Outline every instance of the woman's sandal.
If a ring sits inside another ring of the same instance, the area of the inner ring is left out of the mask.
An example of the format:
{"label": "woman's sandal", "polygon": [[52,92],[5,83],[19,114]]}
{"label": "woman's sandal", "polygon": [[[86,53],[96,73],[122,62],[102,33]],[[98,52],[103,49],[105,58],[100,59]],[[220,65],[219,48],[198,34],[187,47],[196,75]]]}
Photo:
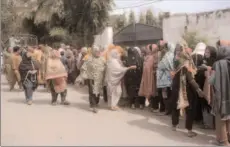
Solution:
{"label": "woman's sandal", "polygon": [[189,131],[187,135],[187,136],[191,138],[197,136],[197,133],[193,132],[194,131]]}

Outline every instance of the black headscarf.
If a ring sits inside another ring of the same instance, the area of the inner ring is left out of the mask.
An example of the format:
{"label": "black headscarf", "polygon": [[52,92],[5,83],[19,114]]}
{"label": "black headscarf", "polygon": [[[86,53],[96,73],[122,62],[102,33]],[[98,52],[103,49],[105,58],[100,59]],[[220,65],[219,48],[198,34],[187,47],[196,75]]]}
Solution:
{"label": "black headscarf", "polygon": [[126,63],[127,67],[128,66],[136,65],[138,69],[139,66],[140,68],[142,64],[141,60],[141,56],[136,49],[132,48],[129,48],[128,51],[128,55]]}
{"label": "black headscarf", "polygon": [[128,86],[134,87],[132,88],[137,87],[135,88],[139,87],[141,80],[142,70],[143,64],[141,56],[136,49],[132,48],[129,48],[128,51],[128,55],[126,59],[126,65],[127,67],[135,65],[138,67],[136,69],[128,70],[125,75],[125,83],[127,89],[131,88]]}
{"label": "black headscarf", "polygon": [[207,51],[208,49],[210,53],[210,57],[208,59],[205,55],[204,58],[205,62],[206,61],[207,66],[212,66],[216,60],[217,56],[217,51],[215,47],[211,46],[207,46],[206,49]]}

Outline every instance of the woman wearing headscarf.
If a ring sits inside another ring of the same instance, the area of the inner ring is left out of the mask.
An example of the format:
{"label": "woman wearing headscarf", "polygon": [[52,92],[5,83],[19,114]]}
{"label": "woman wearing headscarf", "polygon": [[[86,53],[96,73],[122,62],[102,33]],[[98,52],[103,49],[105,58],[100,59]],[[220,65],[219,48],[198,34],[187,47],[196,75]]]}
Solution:
{"label": "woman wearing headscarf", "polygon": [[210,81],[211,85],[213,85],[213,89],[214,93],[212,105],[212,112],[215,116],[216,130],[216,139],[219,145],[225,146],[229,146],[230,132],[230,89],[229,91],[230,83],[230,47],[220,47],[217,51],[217,61],[214,63],[213,68],[213,72],[211,76]]}
{"label": "woman wearing headscarf", "polygon": [[12,52],[12,48],[6,48],[4,52],[3,53],[3,57],[4,71],[7,81],[10,83],[10,81],[12,77],[12,73],[13,71],[11,67],[12,60],[11,59]]}
{"label": "woman wearing headscarf", "polygon": [[44,82],[41,77],[41,69],[40,71],[41,66],[41,62],[43,54],[42,50],[41,49],[41,45],[37,46],[39,47],[35,46],[34,49],[33,57],[35,61],[36,59],[36,61],[39,65],[38,76],[38,84],[40,85],[44,85]]}
{"label": "woman wearing headscarf", "polygon": [[100,91],[102,90],[103,86],[105,71],[105,67],[106,63],[103,57],[101,55],[100,57],[101,51],[101,50],[99,47],[95,46],[93,46],[91,52],[92,53],[90,57],[89,55],[87,62],[86,60],[83,65],[82,65],[80,77],[79,76],[78,82],[81,82],[85,80],[87,81],[89,96],[89,100],[90,108],[92,112],[97,113],[98,111],[96,108],[96,107],[99,103],[100,99]]}
{"label": "woman wearing headscarf", "polygon": [[166,113],[167,114],[169,114],[171,112],[170,105],[170,95],[172,80],[170,74],[171,71],[174,70],[173,62],[174,56],[175,46],[176,45],[168,43],[170,44],[167,44],[167,48],[165,48],[163,49],[167,51],[166,52],[158,64],[157,73],[157,80],[158,96],[160,99],[158,100],[162,101],[160,103],[161,105],[165,105]]}
{"label": "woman wearing headscarf", "polygon": [[210,106],[212,100],[213,95],[211,91],[211,86],[209,82],[209,79],[211,75],[212,71],[212,67],[214,63],[216,60],[217,55],[217,51],[215,47],[211,46],[206,46],[205,54],[204,57],[204,61],[203,65],[199,67],[200,69],[205,71],[205,80],[203,90],[206,96],[206,99],[203,100],[204,104],[202,109],[203,111],[203,128],[205,129],[214,128],[214,118],[211,114],[210,111],[211,107]]}
{"label": "woman wearing headscarf", "polygon": [[78,57],[80,53],[80,50],[74,49],[73,50],[74,60],[73,71],[72,75],[73,83],[75,83],[76,78],[79,76],[80,72],[80,70],[78,68]]}
{"label": "woman wearing headscarf", "polygon": [[51,103],[52,105],[56,105],[57,104],[57,100],[59,93],[61,96],[61,104],[64,105],[69,105],[69,103],[66,99],[67,93],[67,85],[66,81],[67,77],[67,73],[65,68],[60,59],[60,55],[58,51],[53,49],[50,54],[50,57],[48,58],[46,70],[46,79],[50,89],[52,98]]}
{"label": "woman wearing headscarf", "polygon": [[156,96],[156,72],[158,57],[157,59],[158,48],[157,50],[157,45],[153,44],[154,45],[148,45],[148,47],[146,49],[146,55],[144,59],[143,67],[143,71],[142,76],[141,83],[139,91],[139,96],[143,96],[147,99],[146,100],[150,101],[151,96]]}
{"label": "woman wearing headscarf", "polygon": [[75,66],[74,55],[72,51],[70,50],[69,45],[65,53],[65,54],[67,61],[68,74],[68,78],[67,79],[69,80],[67,80],[69,84],[74,84],[75,81],[74,78],[73,79],[75,73],[74,72]]}
{"label": "woman wearing headscarf", "polygon": [[185,111],[186,115],[186,122],[185,126],[188,131],[188,137],[193,137],[197,135],[196,133],[192,131],[194,116],[194,111],[195,107],[194,98],[196,92],[198,92],[201,97],[205,95],[203,94],[202,90],[199,87],[199,86],[194,79],[197,70],[192,60],[192,57],[188,54],[189,50],[187,46],[186,45],[182,43],[183,44],[178,44],[176,45],[174,63],[174,71],[173,75],[172,92],[172,120],[173,130],[176,130],[176,128],[179,123],[179,116],[184,114]]}
{"label": "woman wearing headscarf", "polygon": [[85,56],[87,53],[87,49],[88,48],[84,47],[82,48],[81,49],[81,50],[78,56],[77,57],[77,66],[78,70],[80,70],[82,65],[83,65],[84,60],[83,62],[83,60]]}
{"label": "woman wearing headscarf", "polygon": [[17,82],[19,86],[20,90],[21,88],[21,79],[19,71],[19,67],[21,60],[22,60],[20,47],[16,46],[13,48],[13,52],[10,58],[11,62],[11,69],[13,70],[10,82],[10,91],[13,90],[16,83]]}
{"label": "woman wearing headscarf", "polygon": [[121,83],[121,81],[125,74],[129,69],[136,69],[136,66],[124,67],[121,60],[121,54],[118,50],[114,49],[112,49],[109,53],[106,69],[106,79],[107,90],[108,96],[109,106],[111,109],[112,110],[118,110],[119,108],[117,105],[121,96],[122,92]]}
{"label": "woman wearing headscarf", "polygon": [[141,56],[141,52],[139,48],[137,47],[133,47],[135,48],[129,48],[128,51],[128,56],[126,60],[125,65],[126,67],[133,66],[133,65],[137,66],[137,68],[132,70],[127,71],[124,78],[126,88],[129,99],[130,100],[131,108],[135,109],[137,105],[141,105],[139,106],[142,110],[143,109],[145,104],[144,97],[142,97],[138,96],[138,92],[140,87],[142,73],[143,67],[143,62]]}
{"label": "woman wearing headscarf", "polygon": [[47,62],[49,57],[52,50],[52,48],[47,45],[44,46],[41,46],[41,49],[43,53],[42,55],[41,62],[41,70],[40,68],[41,74],[41,78],[44,82],[44,87],[48,88],[47,89],[48,92],[49,88],[48,87],[46,81],[45,77],[46,79],[45,75],[46,77],[46,72]]}
{"label": "woman wearing headscarf", "polygon": [[33,94],[34,90],[37,88],[38,84],[38,74],[37,72],[39,68],[39,65],[36,60],[32,60],[32,56],[33,52],[31,51],[34,50],[30,48],[29,47],[28,52],[24,52],[22,55],[22,60],[19,66],[19,71],[21,78],[22,85],[24,90],[27,104],[30,105],[32,104]]}
{"label": "woman wearing headscarf", "polygon": [[[203,64],[205,50],[207,45],[202,42],[201,42],[197,44],[193,52],[192,53],[192,58],[195,65],[197,69],[198,69],[196,74],[195,77],[196,82],[198,83],[201,89],[203,89],[205,80],[205,77],[204,70],[197,68]],[[205,106],[205,100],[201,98],[196,94],[196,97],[195,97],[197,105],[195,116],[195,120],[201,122],[199,121],[203,121],[203,115],[202,111]]]}
{"label": "woman wearing headscarf", "polygon": [[[106,62],[109,61],[110,52],[115,49],[115,50],[119,51],[118,52],[121,56],[121,60],[124,59],[124,51],[125,53],[124,49],[119,46],[115,46],[114,44],[110,44],[107,49],[104,50],[101,54],[101,56],[103,56]],[[104,100],[107,104],[108,101],[108,97],[107,88],[107,83],[105,80],[103,90]],[[126,94],[127,96],[126,91],[123,80],[122,81],[122,96],[126,96]]]}

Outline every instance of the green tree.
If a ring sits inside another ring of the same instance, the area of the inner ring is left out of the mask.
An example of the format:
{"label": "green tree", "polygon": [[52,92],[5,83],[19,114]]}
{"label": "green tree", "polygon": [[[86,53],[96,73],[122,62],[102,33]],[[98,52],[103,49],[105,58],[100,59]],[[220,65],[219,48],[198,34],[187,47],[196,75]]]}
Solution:
{"label": "green tree", "polygon": [[124,13],[121,15],[119,15],[115,18],[113,19],[115,19],[113,25],[114,31],[115,33],[119,31],[127,25],[127,23],[126,14]]}
{"label": "green tree", "polygon": [[104,29],[108,22],[109,11],[111,10],[113,4],[113,0],[108,0],[104,1],[98,0],[55,0],[55,4],[52,0],[46,1],[48,0],[21,0],[21,10],[19,10],[19,16],[24,17],[24,27],[31,33],[37,35],[40,40],[47,40],[52,39],[49,41],[57,41],[75,39],[77,38],[84,45],[91,45],[94,40],[94,35],[100,33]]}
{"label": "green tree", "polygon": [[1,2],[1,43],[2,47],[6,47],[7,44],[6,43],[10,35],[17,33],[24,31],[23,30],[21,26],[22,26],[22,20],[19,16],[18,18],[17,11],[15,9],[17,8],[15,8],[18,2],[19,1],[11,0],[4,0],[2,1]]}
{"label": "green tree", "polygon": [[139,18],[139,23],[145,24],[145,17],[143,13],[144,12],[141,12]]}
{"label": "green tree", "polygon": [[196,45],[200,42],[203,42],[207,44],[208,43],[208,39],[203,36],[199,36],[198,32],[194,31],[186,31],[182,36],[182,37],[190,48],[195,49]]}
{"label": "green tree", "polygon": [[152,10],[150,8],[148,11],[147,9],[146,16],[146,24],[151,25],[157,25],[157,19],[153,14]]}
{"label": "green tree", "polygon": [[137,23],[136,22],[136,20],[134,11],[131,10],[129,14],[129,24]]}

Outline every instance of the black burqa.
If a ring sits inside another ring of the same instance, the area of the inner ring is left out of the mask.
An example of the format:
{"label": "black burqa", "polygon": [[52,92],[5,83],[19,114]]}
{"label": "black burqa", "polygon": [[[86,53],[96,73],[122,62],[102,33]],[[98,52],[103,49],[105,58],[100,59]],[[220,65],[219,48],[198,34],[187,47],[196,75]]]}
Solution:
{"label": "black burqa", "polygon": [[19,70],[21,78],[21,82],[22,82],[24,88],[25,88],[25,85],[23,83],[25,80],[30,80],[32,82],[33,86],[33,90],[35,90],[37,87],[38,86],[37,73],[34,75],[28,74],[28,71],[31,70],[38,70],[39,68],[38,63],[36,61],[32,60],[31,56],[26,55],[29,53],[25,52],[22,55],[22,61],[19,66]]}
{"label": "black burqa", "polygon": [[131,66],[135,65],[138,67],[135,69],[129,70],[125,75],[124,80],[127,92],[128,95],[130,99],[132,104],[136,103],[136,99],[134,98],[139,98],[138,93],[140,86],[142,74],[143,68],[143,60],[141,56],[136,49],[132,48],[129,48],[128,51],[128,55],[126,59],[124,64],[128,67]]}
{"label": "black burqa", "polygon": [[[193,56],[192,54],[192,58],[195,65],[198,69],[197,72],[196,76],[195,74],[195,79],[198,84],[200,88],[201,89],[203,90],[205,79],[205,72],[204,70],[200,70],[198,67],[202,65],[203,63],[204,57],[202,55],[198,54],[194,54]],[[197,93],[196,92],[196,97],[193,99],[196,99],[196,108],[195,117],[195,121],[202,121],[203,119],[202,111],[203,107],[206,103],[205,99],[199,97]]]}

